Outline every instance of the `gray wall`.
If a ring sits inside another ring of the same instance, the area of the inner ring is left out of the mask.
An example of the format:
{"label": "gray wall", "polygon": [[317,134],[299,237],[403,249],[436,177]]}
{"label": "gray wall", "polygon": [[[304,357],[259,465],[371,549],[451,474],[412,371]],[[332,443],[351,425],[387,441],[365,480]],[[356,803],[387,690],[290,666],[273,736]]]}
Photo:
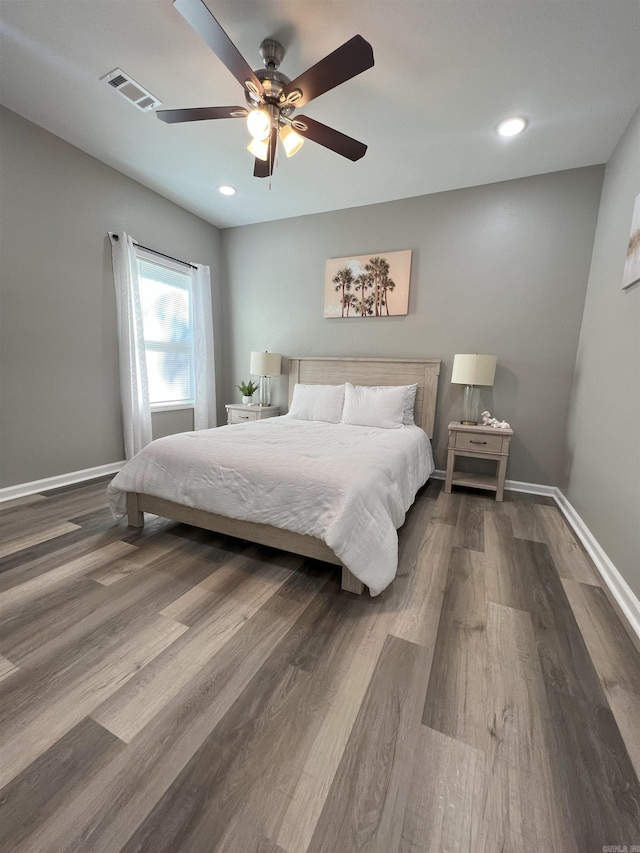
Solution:
{"label": "gray wall", "polygon": [[576,365],[569,421],[569,472],[567,496],[616,567],[624,577],[636,595],[640,597],[640,283],[621,291],[621,281],[635,198],[640,191],[640,109],[624,134],[606,168]]}
{"label": "gray wall", "polygon": [[[12,112],[1,109],[0,175],[2,199],[0,207],[1,262],[0,284],[0,486],[7,486],[114,462],[124,458],[119,399],[114,288],[108,230],[125,230],[144,244],[180,258],[206,263],[211,266],[214,310],[218,348],[220,344],[219,257],[220,231],[211,225]],[[192,412],[155,415],[154,433],[192,428]]]}
{"label": "gray wall", "polygon": [[[491,353],[499,357],[495,386],[483,392],[482,405],[515,428],[508,478],[535,483],[561,485],[565,469],[566,419],[604,168],[591,167],[353,209],[223,230],[222,234],[224,339],[225,356],[223,386],[226,402],[240,399],[232,386],[249,377],[249,352],[264,349],[290,355],[442,357],[435,446],[437,466],[445,467],[446,423],[461,416],[460,388],[450,384],[451,365],[455,352]],[[413,252],[409,313],[407,317],[358,319],[323,319],[324,265],[328,258],[412,248]],[[274,381],[274,403],[286,404],[286,380]]]}

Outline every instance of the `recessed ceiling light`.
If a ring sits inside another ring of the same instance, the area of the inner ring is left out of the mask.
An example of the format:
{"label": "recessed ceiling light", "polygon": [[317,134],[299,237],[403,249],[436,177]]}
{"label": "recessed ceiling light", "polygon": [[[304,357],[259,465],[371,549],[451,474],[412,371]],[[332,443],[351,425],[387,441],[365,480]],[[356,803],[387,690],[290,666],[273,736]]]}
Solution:
{"label": "recessed ceiling light", "polygon": [[223,185],[219,187],[219,192],[224,195],[228,196],[232,196],[236,193],[236,189],[234,187],[227,185]]}
{"label": "recessed ceiling light", "polygon": [[506,137],[512,137],[522,132],[527,124],[526,120],[520,117],[513,117],[504,120],[499,124],[497,130],[500,135]]}

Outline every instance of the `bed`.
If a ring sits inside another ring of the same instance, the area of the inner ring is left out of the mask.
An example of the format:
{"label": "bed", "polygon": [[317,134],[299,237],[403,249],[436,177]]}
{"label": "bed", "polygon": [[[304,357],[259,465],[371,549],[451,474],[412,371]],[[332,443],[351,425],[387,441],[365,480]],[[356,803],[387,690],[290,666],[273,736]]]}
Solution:
{"label": "bed", "polygon": [[[399,430],[301,422],[285,416],[160,439],[128,463],[109,486],[109,499],[116,515],[127,514],[130,526],[142,527],[145,512],[331,563],[342,567],[342,588],[360,595],[366,584],[374,596],[388,585],[394,557],[397,568],[397,529],[418,490],[434,468],[430,447],[423,434],[432,439],[440,360],[432,359],[293,358],[289,360],[289,402],[290,406],[296,384],[378,386],[417,384],[414,414],[416,425]],[[319,526],[320,514],[307,523],[308,532],[301,532],[310,506],[317,507],[324,501],[330,511],[343,495],[342,487],[333,483],[332,466],[352,472],[353,477],[362,481],[361,496],[357,494],[346,508],[353,527],[348,536],[339,536],[340,518],[333,512],[330,529]],[[368,567],[371,549],[378,549],[380,570],[373,573]],[[364,463],[361,445],[374,450],[370,467]],[[356,539],[361,526],[368,525],[370,541]],[[216,465],[205,472],[205,455],[216,456]],[[254,469],[267,471],[264,482],[251,474]],[[386,504],[390,520],[379,510]],[[250,519],[270,518],[272,524]],[[289,451],[296,460],[288,465]],[[322,453],[333,463],[324,464]],[[247,471],[241,470],[245,456]],[[365,519],[361,525],[352,519]],[[396,554],[386,553],[394,546]]]}

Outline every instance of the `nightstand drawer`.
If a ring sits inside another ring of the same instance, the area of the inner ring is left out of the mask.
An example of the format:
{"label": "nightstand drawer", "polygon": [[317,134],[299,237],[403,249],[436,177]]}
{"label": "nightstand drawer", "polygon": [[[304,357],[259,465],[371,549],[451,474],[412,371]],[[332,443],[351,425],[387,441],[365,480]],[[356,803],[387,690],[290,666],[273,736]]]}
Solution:
{"label": "nightstand drawer", "polygon": [[456,450],[465,450],[481,452],[498,453],[502,451],[503,435],[492,435],[473,433],[467,433],[458,431],[455,435],[455,446]]}
{"label": "nightstand drawer", "polygon": [[251,422],[280,416],[280,409],[276,406],[262,406],[252,405],[248,406],[237,404],[226,404],[225,408],[227,412],[227,424],[237,424]]}
{"label": "nightstand drawer", "polygon": [[229,414],[228,423],[234,424],[257,420],[259,419],[260,412],[255,410],[251,411],[251,410],[244,411],[236,409],[231,409],[228,414]]}

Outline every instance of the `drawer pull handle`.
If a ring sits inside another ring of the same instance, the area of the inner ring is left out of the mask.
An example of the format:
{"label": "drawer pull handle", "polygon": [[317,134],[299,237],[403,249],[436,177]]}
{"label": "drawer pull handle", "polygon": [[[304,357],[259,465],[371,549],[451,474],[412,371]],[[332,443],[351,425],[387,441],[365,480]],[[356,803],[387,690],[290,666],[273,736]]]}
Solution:
{"label": "drawer pull handle", "polygon": [[474,440],[470,439],[470,443],[482,445],[486,445],[487,443],[487,441],[482,441]]}
{"label": "drawer pull handle", "polygon": [[249,416],[245,416],[239,415],[239,419],[249,419]]}

